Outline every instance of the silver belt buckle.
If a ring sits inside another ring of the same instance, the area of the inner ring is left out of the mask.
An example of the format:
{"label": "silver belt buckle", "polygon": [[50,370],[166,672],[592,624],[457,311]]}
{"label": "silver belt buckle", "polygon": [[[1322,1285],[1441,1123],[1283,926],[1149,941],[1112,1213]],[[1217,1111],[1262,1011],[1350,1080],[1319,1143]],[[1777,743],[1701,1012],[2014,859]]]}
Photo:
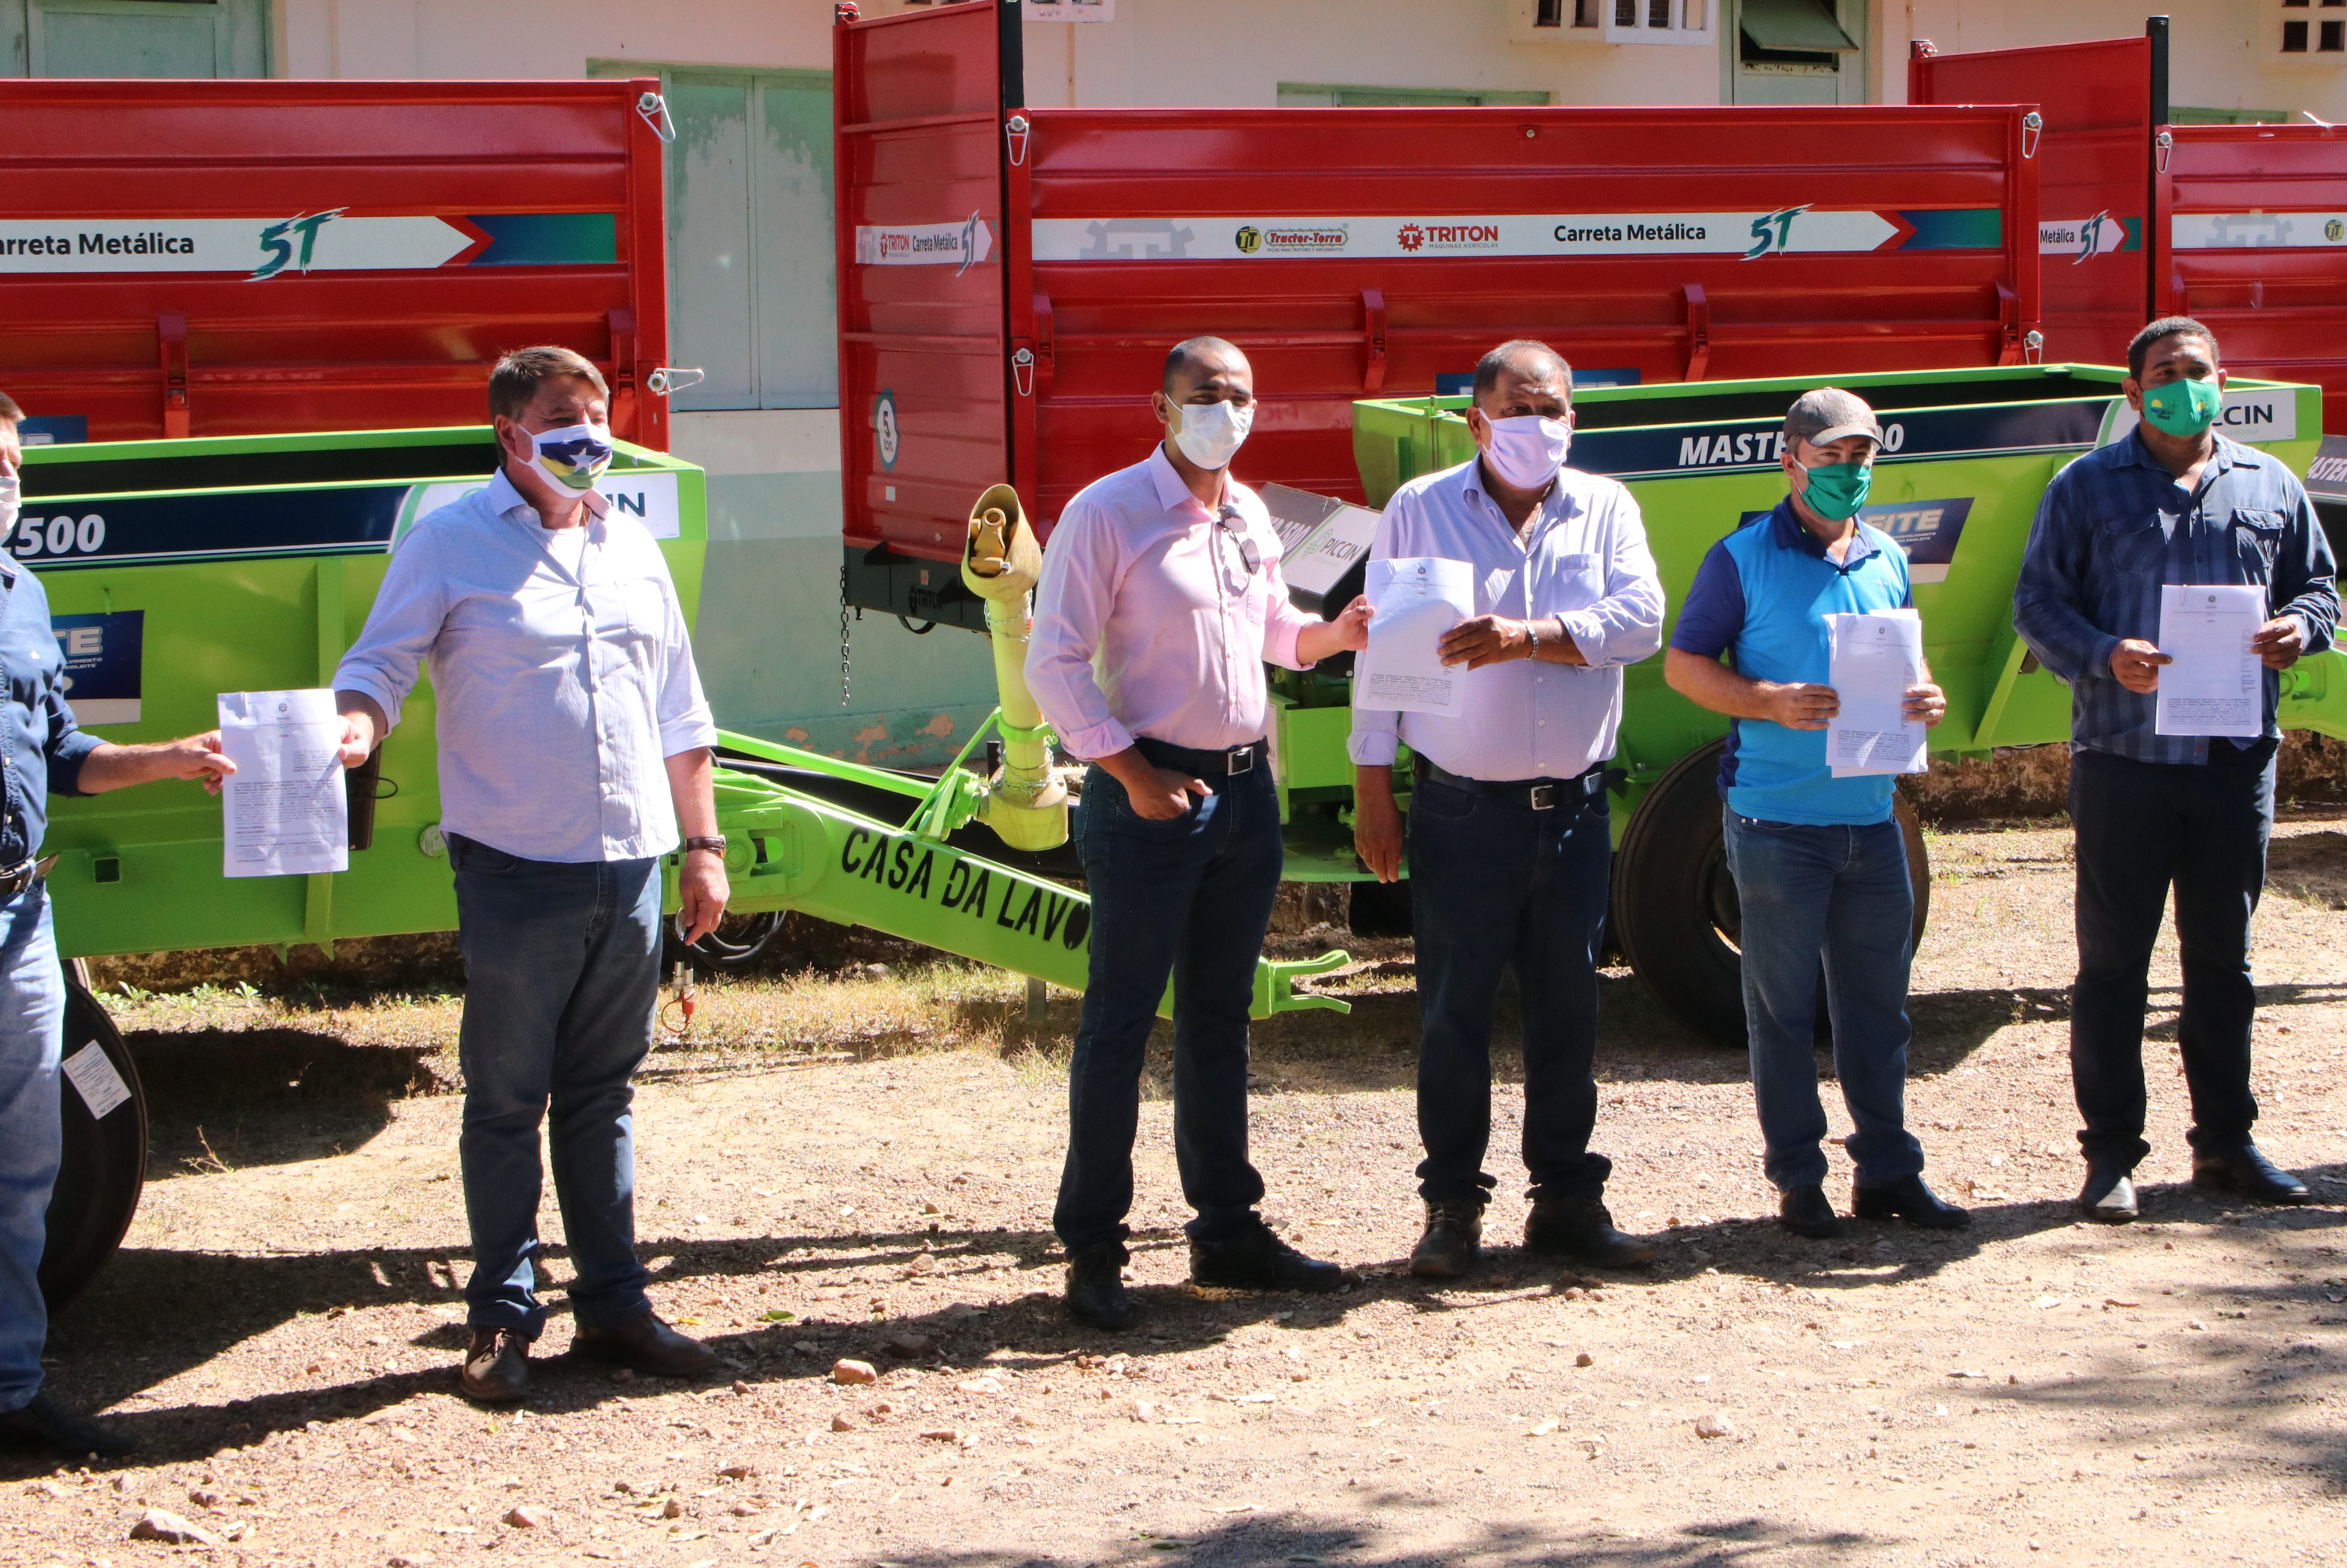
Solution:
{"label": "silver belt buckle", "polygon": [[1551,810],[1555,806],[1556,785],[1549,784],[1532,785],[1529,791],[1531,808],[1536,812]]}
{"label": "silver belt buckle", "polygon": [[1230,776],[1252,773],[1255,764],[1254,749],[1250,746],[1229,749],[1226,754],[1226,772]]}

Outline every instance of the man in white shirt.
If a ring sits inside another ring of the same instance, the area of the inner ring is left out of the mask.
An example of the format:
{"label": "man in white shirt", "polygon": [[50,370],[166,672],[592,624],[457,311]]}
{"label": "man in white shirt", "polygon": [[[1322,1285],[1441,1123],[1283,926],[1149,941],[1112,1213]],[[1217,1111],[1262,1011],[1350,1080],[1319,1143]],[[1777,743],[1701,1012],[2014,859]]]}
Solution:
{"label": "man in white shirt", "polygon": [[686,845],[679,877],[688,941],[714,927],[729,897],[712,787],[714,728],[693,664],[688,630],[663,557],[644,527],[609,507],[592,487],[611,458],[606,385],[593,364],[567,349],[546,346],[507,354],[492,371],[488,400],[505,463],[487,487],[425,518],[398,542],[365,628],[335,674],[348,764],[358,765],[394,725],[427,656],[436,694],[443,832],[454,870],[467,988],[459,1040],[466,1099],[460,1152],[475,1266],[466,1289],[472,1336],[459,1381],[472,1399],[509,1403],[527,1392],[527,1354],[547,1315],[536,1291],[540,1123],[551,1113],[548,1142],[575,1276],[569,1293],[576,1353],[672,1377],[706,1372],[717,1358],[653,1314],[634,1246],[631,1074],[650,1049],[659,984],[662,856]]}
{"label": "man in white shirt", "polygon": [[1333,1290],[1344,1272],[1289,1248],[1255,1213],[1265,1185],[1247,1158],[1248,1020],[1254,978],[1284,862],[1278,799],[1265,742],[1270,722],[1262,661],[1296,669],[1365,642],[1368,606],[1358,600],[1332,623],[1307,617],[1291,604],[1280,570],[1280,543],[1259,498],[1227,474],[1255,411],[1251,366],[1234,344],[1203,336],[1174,348],[1153,406],[1167,435],[1147,459],[1090,485],[1067,504],[1046,548],[1026,670],[1037,702],[1070,753],[1091,761],[1074,827],[1090,891],[1089,980],[1070,1070],[1071,1139],[1053,1221],[1069,1255],[1068,1307],[1079,1323],[1121,1330],[1133,1317],[1122,1276],[1133,1192],[1132,1153],[1145,1047],[1170,976],[1174,988],[1174,1135],[1184,1193],[1198,1216],[1187,1225],[1193,1280],[1214,1287]]}
{"label": "man in white shirt", "polygon": [[1356,842],[1362,861],[1382,881],[1399,876],[1405,836],[1391,775],[1400,743],[1417,757],[1407,833],[1422,1030],[1417,1106],[1426,1157],[1418,1169],[1428,1223],[1409,1266],[1421,1277],[1456,1278],[1479,1263],[1482,1210],[1496,1180],[1481,1169],[1490,1132],[1490,1037],[1502,970],[1513,966],[1520,989],[1525,1094],[1522,1153],[1532,1179],[1526,1250],[1619,1266],[1651,1261],[1652,1245],[1616,1231],[1602,1198],[1611,1162],[1588,1149],[1595,1112],[1596,963],[1610,891],[1610,822],[1603,764],[1613,756],[1622,708],[1623,667],[1658,651],[1664,600],[1636,504],[1618,482],[1563,467],[1572,425],[1570,367],[1545,343],[1503,343],[1478,362],[1467,420],[1480,451],[1474,461],[1409,482],[1387,504],[1371,559],[1434,558],[1469,563],[1479,613],[1450,630],[1438,646],[1445,663],[1468,667],[1460,717],[1357,709],[1348,749],[1356,766]]}

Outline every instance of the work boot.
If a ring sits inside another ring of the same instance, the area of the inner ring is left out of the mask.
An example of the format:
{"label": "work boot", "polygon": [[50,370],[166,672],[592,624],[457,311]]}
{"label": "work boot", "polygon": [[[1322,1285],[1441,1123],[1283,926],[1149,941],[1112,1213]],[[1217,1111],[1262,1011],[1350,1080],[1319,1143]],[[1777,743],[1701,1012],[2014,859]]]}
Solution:
{"label": "work boot", "polygon": [[1843,1234],[1841,1225],[1820,1184],[1811,1184],[1783,1191],[1780,1199],[1779,1223],[1786,1229],[1796,1235],[1813,1239],[1832,1239]]}
{"label": "work boot", "polygon": [[1232,1236],[1211,1241],[1190,1240],[1193,1283],[1200,1286],[1268,1291],[1292,1290],[1322,1293],[1337,1290],[1350,1282],[1347,1272],[1337,1264],[1313,1259],[1286,1244],[1258,1219]]}
{"label": "work boot", "polygon": [[64,1408],[44,1393],[36,1393],[26,1405],[0,1414],[0,1446],[17,1450],[36,1450],[73,1458],[87,1455],[118,1456],[133,1450],[138,1444],[128,1436]]}
{"label": "work boot", "polygon": [[1069,1316],[1080,1325],[1113,1332],[1130,1327],[1133,1317],[1129,1296],[1122,1276],[1122,1268],[1129,1260],[1129,1253],[1121,1241],[1108,1241],[1069,1249],[1065,1299]]}
{"label": "work boot", "polygon": [[2253,1143],[2245,1143],[2234,1150],[2195,1153],[2192,1180],[2194,1186],[2235,1193],[2260,1204],[2291,1205],[2307,1204],[2311,1198],[2310,1189],[2296,1177],[2274,1165]]}
{"label": "work boot", "polygon": [[1913,1225],[1934,1229],[1957,1229],[1969,1225],[1971,1216],[1967,1209],[1945,1202],[1933,1194],[1920,1175],[1911,1175],[1881,1185],[1853,1184],[1853,1207],[1856,1217],[1872,1219],[1901,1217]]}
{"label": "work boot", "polygon": [[1482,1201],[1471,1197],[1426,1200],[1426,1227],[1411,1255],[1408,1272],[1420,1278],[1453,1279],[1469,1274],[1480,1265]]}
{"label": "work boot", "polygon": [[1600,1199],[1588,1196],[1536,1196],[1526,1222],[1524,1249],[1534,1255],[1563,1256],[1604,1266],[1624,1267],[1650,1264],[1658,1254],[1654,1245],[1614,1229],[1609,1210]]}
{"label": "work boot", "polygon": [[626,1323],[608,1326],[579,1326],[573,1335],[571,1355],[625,1366],[640,1373],[684,1378],[706,1375],[716,1368],[720,1358],[714,1350],[670,1327],[653,1312],[649,1310]]}
{"label": "work boot", "polygon": [[2087,1218],[2097,1223],[2115,1225],[2132,1223],[2140,1214],[2137,1192],[2129,1171],[2112,1165],[2091,1165],[2076,1202],[2079,1211]]}
{"label": "work boot", "polygon": [[460,1388],[466,1396],[479,1402],[497,1404],[517,1402],[525,1396],[528,1387],[528,1340],[513,1328],[475,1326],[471,1328],[469,1347],[460,1372]]}

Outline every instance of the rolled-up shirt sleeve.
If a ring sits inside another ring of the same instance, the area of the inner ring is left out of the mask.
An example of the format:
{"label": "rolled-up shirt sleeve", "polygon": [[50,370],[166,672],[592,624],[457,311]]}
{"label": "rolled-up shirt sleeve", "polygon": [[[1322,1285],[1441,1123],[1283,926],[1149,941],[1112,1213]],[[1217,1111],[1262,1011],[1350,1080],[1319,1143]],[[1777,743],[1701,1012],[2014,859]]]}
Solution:
{"label": "rolled-up shirt sleeve", "polygon": [[1605,596],[1594,605],[1561,615],[1562,623],[1589,669],[1622,666],[1650,657],[1661,648],[1665,598],[1636,503],[1625,491],[1615,498],[1611,552],[1606,564]]}
{"label": "rolled-up shirt sleeve", "polygon": [[52,682],[44,699],[46,733],[43,747],[46,766],[48,794],[76,797],[84,794],[77,785],[80,770],[85,760],[104,743],[97,737],[79,728],[57,682]]}
{"label": "rolled-up shirt sleeve", "polygon": [[2049,671],[2067,682],[2109,674],[2111,656],[2121,640],[2090,621],[2084,608],[2093,518],[2082,515],[2075,493],[2082,488],[2075,465],[2057,475],[2042,497],[2024,549],[2014,600],[2014,621],[2016,630]]}
{"label": "rolled-up shirt sleeve", "polygon": [[387,728],[396,728],[404,702],[416,682],[424,660],[440,634],[447,610],[446,579],[438,564],[436,530],[420,528],[410,533],[394,551],[383,583],[358,639],[338,665],[332,683],[335,691],[363,693],[382,708]]}
{"label": "rolled-up shirt sleeve", "polygon": [[1080,759],[1095,760],[1129,749],[1133,737],[1116,719],[1096,679],[1092,662],[1114,604],[1120,566],[1112,521],[1081,502],[1071,503],[1050,538],[1038,585],[1025,672],[1032,697],[1068,752]]}
{"label": "rolled-up shirt sleeve", "polygon": [[663,560],[660,578],[667,611],[662,660],[662,680],[655,700],[655,714],[663,758],[715,746],[718,731],[698,677],[688,625]]}

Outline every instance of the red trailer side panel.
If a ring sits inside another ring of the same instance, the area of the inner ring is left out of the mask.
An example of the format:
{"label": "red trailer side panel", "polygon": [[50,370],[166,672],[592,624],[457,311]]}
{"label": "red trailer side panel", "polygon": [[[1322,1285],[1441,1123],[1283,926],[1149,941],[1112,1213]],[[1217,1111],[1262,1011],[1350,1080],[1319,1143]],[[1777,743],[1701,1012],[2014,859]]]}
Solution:
{"label": "red trailer side panel", "polygon": [[1948,55],[1920,53],[1910,61],[1908,101],[1917,104],[2008,103],[2033,106],[2045,118],[2040,163],[2041,306],[2047,361],[2112,362],[2144,319],[2148,302],[2149,159],[2154,136],[2154,42],[2149,36],[2050,46]]}
{"label": "red trailer side panel", "polygon": [[[924,610],[941,593],[960,591],[955,573],[925,563],[958,561],[962,524],[979,492],[1010,476],[1006,414],[1000,28],[995,5],[971,5],[838,26],[835,32],[841,419],[846,540],[876,583],[864,597]],[[892,555],[920,559],[892,566]]]}
{"label": "red trailer side panel", "polygon": [[2038,316],[2037,169],[2018,108],[1023,110],[1017,97],[1015,11],[970,4],[842,24],[835,36],[846,569],[852,603],[974,622],[950,572],[967,509],[985,485],[1010,477],[1044,531],[1077,488],[1145,455],[1156,431],[1148,406],[1168,347],[1202,332],[1234,338],[1254,360],[1261,401],[1243,473],[1330,494],[1357,497],[1350,405],[1364,395],[1431,393],[1510,336],[1549,339],[1589,378],[1622,382],[1989,364],[2020,360]]}
{"label": "red trailer side panel", "polygon": [[2224,365],[2239,374],[2317,383],[2323,387],[2327,427],[2347,431],[2347,128],[2311,125],[2175,126],[2173,154],[2160,183],[2171,209],[2169,264],[2164,272],[2162,311],[2195,315],[2218,334]]}
{"label": "red trailer side panel", "polygon": [[667,353],[661,141],[638,101],[657,81],[559,83],[29,80],[11,84],[0,103],[0,307],[10,327],[0,345],[0,384],[36,415],[84,416],[93,440],[478,423],[487,365],[504,349],[561,343],[596,361],[610,381],[617,433],[659,449],[669,444],[664,405],[643,387]]}

